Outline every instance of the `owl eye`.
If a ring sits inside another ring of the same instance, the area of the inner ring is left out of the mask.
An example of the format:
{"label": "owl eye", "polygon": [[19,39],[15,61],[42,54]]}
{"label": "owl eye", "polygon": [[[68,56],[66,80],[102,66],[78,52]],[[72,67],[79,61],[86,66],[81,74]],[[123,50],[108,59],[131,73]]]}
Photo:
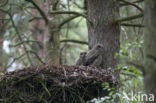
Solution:
{"label": "owl eye", "polygon": [[100,45],[97,46],[98,48],[102,48],[102,46]]}

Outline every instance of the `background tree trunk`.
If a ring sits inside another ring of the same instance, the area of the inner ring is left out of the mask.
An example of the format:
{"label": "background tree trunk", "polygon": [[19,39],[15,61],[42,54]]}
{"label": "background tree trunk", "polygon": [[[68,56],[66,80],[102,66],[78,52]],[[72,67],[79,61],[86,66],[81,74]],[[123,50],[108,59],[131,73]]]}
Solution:
{"label": "background tree trunk", "polygon": [[[32,31],[34,39],[42,42],[43,44],[44,45],[38,44],[33,44],[32,47],[35,52],[37,52],[37,53],[40,57],[44,59],[46,58],[46,53],[47,55],[45,48],[46,50],[46,42],[45,42],[48,38],[49,36],[47,35],[50,35],[48,29],[48,27],[46,25],[44,20],[42,19],[37,19],[32,22],[33,23],[33,27]],[[49,0],[44,1],[42,0],[35,0],[35,2],[44,12],[46,16],[47,14],[47,17],[50,10],[50,5],[48,4],[50,4]],[[38,16],[39,18],[40,14],[36,9],[34,11],[33,9],[33,14]],[[40,64],[40,63],[39,61],[35,61],[35,64]]]}
{"label": "background tree trunk", "polygon": [[[145,79],[145,86],[147,93],[154,94],[156,97],[156,76],[155,78],[156,74],[156,1],[154,0],[146,0],[146,10],[145,14],[146,18],[145,23],[146,21],[147,31],[145,37],[145,60],[144,64],[145,70],[144,81]],[[156,103],[156,102],[152,102],[155,103]]]}
{"label": "background tree trunk", "polygon": [[[58,15],[53,15],[49,18],[53,18],[52,19],[50,22],[48,27],[49,31],[50,34],[48,39],[47,40],[46,44],[48,56],[47,54],[48,57],[47,58],[51,57],[50,58],[47,62],[50,64],[60,64],[60,56],[59,58],[60,54],[60,28],[58,28],[59,26],[60,20],[60,16]],[[57,0],[53,0],[55,1],[52,1],[53,9],[51,10],[58,10],[59,8],[59,1]]]}
{"label": "background tree trunk", "polygon": [[[34,31],[33,29],[34,38],[44,43],[43,44],[43,45],[36,44],[38,45],[33,45],[33,47],[42,59],[43,58],[44,58],[47,64],[59,64],[59,47],[60,43],[59,42],[60,32],[58,28],[59,20],[60,19],[57,15],[55,16],[52,15],[51,17],[49,14],[49,12],[52,11],[51,5],[56,6],[55,8],[56,10],[59,6],[59,2],[58,4],[56,4],[57,0],[52,0],[54,1],[48,0],[46,0],[42,1],[44,0],[39,1],[35,0],[35,1],[43,11],[49,20],[50,17],[51,18],[48,23],[48,25],[46,25],[44,20],[42,19],[34,21]],[[38,11],[34,12],[35,15],[40,15]],[[35,64],[40,64],[38,63],[37,63]]]}
{"label": "background tree trunk", "polygon": [[103,56],[103,61],[102,66],[103,68],[112,67],[116,67],[117,62],[118,64],[118,59],[116,55],[116,53],[118,53],[120,46],[120,29],[119,25],[114,23],[114,20],[117,18],[119,18],[119,2],[116,0],[88,0],[88,12],[89,18],[93,23],[93,25],[92,25],[88,23],[89,42],[89,48],[92,48],[95,44],[100,43],[104,45]]}

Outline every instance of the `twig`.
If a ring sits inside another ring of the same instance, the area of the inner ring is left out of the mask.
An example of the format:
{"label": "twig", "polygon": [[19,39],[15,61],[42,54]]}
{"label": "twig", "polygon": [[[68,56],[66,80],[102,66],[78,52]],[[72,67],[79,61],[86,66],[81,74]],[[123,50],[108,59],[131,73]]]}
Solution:
{"label": "twig", "polygon": [[51,94],[45,84],[43,84],[42,80],[41,83],[42,86],[45,90],[50,97],[51,95]]}
{"label": "twig", "polygon": [[[21,36],[15,24],[11,14],[9,12],[8,15],[9,15],[13,26],[17,34],[20,41],[22,42],[23,41]],[[25,51],[28,59],[32,66],[33,64],[30,57],[29,52],[28,54],[27,49],[25,45],[26,44],[22,44]]]}
{"label": "twig", "polygon": [[59,57],[60,61],[60,65],[62,65],[63,64],[62,59],[63,55],[62,57],[62,53],[66,45],[64,45],[64,46],[60,48],[60,56]]}
{"label": "twig", "polygon": [[89,19],[87,15],[85,15],[85,12],[83,13],[78,12],[74,11],[54,11],[50,12],[51,15],[56,14],[71,14],[80,16],[84,17],[88,22],[89,20],[89,22],[92,26],[93,24],[90,19]]}
{"label": "twig", "polygon": [[[8,2],[8,0],[6,0],[2,5],[1,3],[0,7],[4,7]],[[2,1],[1,0],[1,2],[2,2]]]}
{"label": "twig", "polygon": [[[24,50],[27,56],[29,61],[31,64],[32,66],[33,64],[30,57],[29,52],[35,54],[35,55],[41,63],[45,64],[42,60],[38,55],[38,54],[33,51],[29,50],[28,51],[24,43],[26,41],[23,41],[21,36],[15,24],[11,14],[8,12],[4,10],[2,10],[0,9],[2,11],[8,14],[9,15],[13,26],[17,34],[20,41],[21,41],[20,44],[21,42],[24,48]],[[19,45],[19,44],[18,43],[18,45]]]}
{"label": "twig", "polygon": [[80,16],[79,15],[75,15],[75,16],[70,17],[63,21],[59,26],[59,28],[60,28],[67,23],[76,18]]}
{"label": "twig", "polygon": [[143,13],[139,13],[141,14],[133,15],[134,16],[120,18],[115,20],[115,23],[126,21],[137,19],[143,17]]}
{"label": "twig", "polygon": [[14,58],[12,62],[8,65],[4,68],[6,69],[9,68],[13,63],[21,58],[27,54],[25,53],[23,54],[18,57]]}
{"label": "twig", "polygon": [[144,25],[138,24],[130,24],[126,23],[122,23],[119,25],[123,26],[136,27],[146,27]]}
{"label": "twig", "polygon": [[23,41],[19,43],[15,44],[12,44],[8,46],[11,47],[16,47],[23,44],[24,43],[26,43],[33,42],[42,44],[42,42],[37,40],[26,40],[28,41]]}
{"label": "twig", "polygon": [[60,43],[69,42],[81,44],[88,45],[88,42],[78,40],[70,39],[63,39],[65,40],[60,40]]}
{"label": "twig", "polygon": [[[137,0],[135,1],[131,2],[133,3],[139,3],[145,1],[143,0]],[[131,5],[129,4],[124,3],[124,4],[119,5],[122,7],[123,6]],[[122,0],[120,0],[120,1],[121,1]]]}
{"label": "twig", "polygon": [[39,12],[41,16],[42,16],[45,21],[45,22],[47,25],[49,21],[47,17],[46,18],[46,14],[42,11],[44,10],[40,10],[42,9],[32,0],[24,0],[31,3],[33,4],[31,5],[34,5]]}
{"label": "twig", "polygon": [[[23,41],[21,36],[15,24],[11,14],[9,12],[2,9],[0,9],[0,11],[1,11],[9,15],[11,22],[17,34],[20,41],[22,42]],[[33,65],[33,64],[29,55],[27,52],[27,49],[25,45],[23,43],[24,50],[26,53],[28,59],[31,65]]]}
{"label": "twig", "polygon": [[28,79],[36,75],[37,74],[33,74],[29,75],[22,77],[17,76],[18,80],[14,81],[12,85],[15,85],[19,83]]}
{"label": "twig", "polygon": [[85,18],[87,18],[87,15],[83,14],[85,13],[81,13],[74,11],[53,11],[49,13],[53,15],[54,14],[72,14],[81,16]]}
{"label": "twig", "polygon": [[131,5],[135,7],[142,12],[143,12],[143,9],[134,3],[126,1],[127,0],[120,0],[123,2],[127,4]]}
{"label": "twig", "polygon": [[125,76],[135,77],[136,78],[137,77],[134,73],[130,72],[126,72],[122,71],[121,72],[120,74],[127,75]]}
{"label": "twig", "polygon": [[64,88],[62,88],[63,94],[63,99],[64,103],[66,103],[66,94]]}
{"label": "twig", "polygon": [[83,9],[84,9],[84,8],[80,6],[80,5],[75,2],[77,1],[75,1],[72,3],[78,7],[78,8]]}
{"label": "twig", "polygon": [[35,51],[30,50],[26,52],[29,52],[35,55],[39,61],[43,64],[45,64],[44,60],[43,62],[42,60],[39,56]]}
{"label": "twig", "polygon": [[41,17],[33,17],[33,18],[28,21],[28,22],[32,22],[34,20],[39,20],[44,18]]}
{"label": "twig", "polygon": [[0,18],[0,20],[11,20],[9,19],[4,19]]}
{"label": "twig", "polygon": [[57,8],[57,6],[60,1],[61,0],[57,0],[53,5],[53,10],[56,10]]}
{"label": "twig", "polygon": [[137,0],[131,3],[137,3],[145,1],[143,0]]}
{"label": "twig", "polygon": [[65,79],[67,75],[66,76],[66,71],[64,67],[63,66],[62,70],[63,68]]}

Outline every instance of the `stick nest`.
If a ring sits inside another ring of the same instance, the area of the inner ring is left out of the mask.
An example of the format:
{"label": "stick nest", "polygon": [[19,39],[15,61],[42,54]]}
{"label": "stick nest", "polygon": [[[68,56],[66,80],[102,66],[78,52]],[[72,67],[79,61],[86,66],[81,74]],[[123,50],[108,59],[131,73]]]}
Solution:
{"label": "stick nest", "polygon": [[78,67],[79,66],[51,65],[41,65],[43,66],[38,66],[25,68],[12,72],[7,72],[0,76],[0,102],[5,103],[58,103],[85,103],[85,102],[94,98],[101,97],[108,95],[108,90],[103,89],[104,87],[104,83],[106,82],[113,86],[117,84],[118,84],[113,75],[114,75],[114,70],[110,69],[104,69],[93,67],[86,67],[82,66]]}

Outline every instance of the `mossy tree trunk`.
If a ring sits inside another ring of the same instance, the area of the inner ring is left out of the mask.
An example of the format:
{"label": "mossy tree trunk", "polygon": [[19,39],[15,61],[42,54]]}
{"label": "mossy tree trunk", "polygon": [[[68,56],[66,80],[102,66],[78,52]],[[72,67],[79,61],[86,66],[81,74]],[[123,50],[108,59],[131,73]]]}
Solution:
{"label": "mossy tree trunk", "polygon": [[[53,15],[49,18],[52,18],[50,22],[49,20],[49,25],[48,27],[50,36],[49,34],[49,38],[47,38],[46,47],[47,51],[48,61],[46,61],[50,64],[60,64],[59,58],[60,54],[59,56],[60,52],[59,53],[60,49],[60,41],[59,43],[60,39],[60,31],[58,27],[59,27],[60,19],[59,15]],[[59,8],[59,3],[56,3],[59,1],[55,0],[51,2],[53,3],[52,4],[53,6],[52,11],[60,9]]]}
{"label": "mossy tree trunk", "polygon": [[57,16],[54,17],[53,15],[54,21],[53,20],[49,27],[50,31],[50,37],[46,44],[47,44],[47,48],[48,50],[47,51],[48,55],[50,58],[48,61],[49,64],[59,64],[60,63],[59,59],[59,55],[60,53],[59,52],[60,48],[59,50],[60,46],[60,41],[59,43],[60,39],[60,31],[58,29],[58,25],[59,19],[58,21],[59,17]]}
{"label": "mossy tree trunk", "polygon": [[[156,74],[156,0],[146,0],[146,7],[145,18],[146,16],[145,22],[147,27],[146,31],[145,40],[145,58],[144,63],[145,73],[144,75],[145,87],[148,94],[154,94],[156,97],[156,76],[155,78]],[[156,101],[154,102],[151,103],[156,103]]]}

